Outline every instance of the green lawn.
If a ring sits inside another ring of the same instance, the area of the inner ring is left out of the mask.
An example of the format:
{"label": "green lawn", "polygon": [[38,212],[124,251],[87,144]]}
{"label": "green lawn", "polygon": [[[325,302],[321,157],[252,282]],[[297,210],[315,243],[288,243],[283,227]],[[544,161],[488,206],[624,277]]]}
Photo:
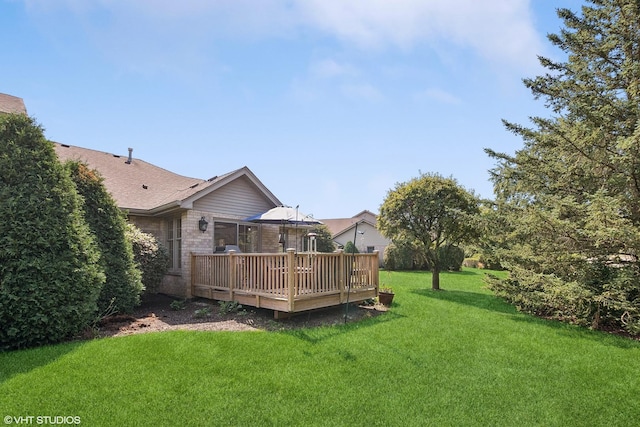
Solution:
{"label": "green lawn", "polygon": [[461,272],[441,275],[442,292],[431,292],[429,273],[381,273],[381,282],[395,288],[396,296],[390,313],[353,324],[324,328],[277,332],[165,332],[66,344],[37,349],[0,354],[0,415],[13,417],[38,416],[78,416],[84,426],[196,426],[207,425],[306,426],[310,425],[343,426],[372,425],[433,426],[625,426],[638,425],[640,414],[640,343],[520,314],[482,288],[482,271],[466,270]]}

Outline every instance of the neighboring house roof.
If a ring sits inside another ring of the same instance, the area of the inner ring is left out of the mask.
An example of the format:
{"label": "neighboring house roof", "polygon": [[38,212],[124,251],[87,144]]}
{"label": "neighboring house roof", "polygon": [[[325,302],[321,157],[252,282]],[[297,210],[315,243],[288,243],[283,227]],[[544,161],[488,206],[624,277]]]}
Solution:
{"label": "neighboring house roof", "polygon": [[131,213],[144,214],[156,214],[178,208],[188,209],[193,208],[193,202],[201,198],[224,185],[240,177],[245,177],[274,205],[282,204],[258,179],[246,166],[242,168],[207,180],[182,176],[139,159],[128,156],[117,155],[90,149],[54,143],[55,150],[61,161],[72,160],[84,162],[93,169],[97,170],[104,179],[104,185],[114,198],[120,208],[127,210]]}
{"label": "neighboring house roof", "polygon": [[359,251],[365,251],[370,252],[371,250],[378,251],[380,265],[383,265],[385,248],[392,242],[383,236],[377,228],[377,215],[367,210],[365,210],[350,218],[326,219],[321,220],[327,227],[331,233],[333,242],[343,248],[349,242],[354,243]]}
{"label": "neighboring house roof", "polygon": [[324,223],[334,237],[340,235],[354,227],[356,223],[363,221],[376,228],[376,215],[368,210],[364,210],[351,218],[323,219],[319,220]]}
{"label": "neighboring house roof", "polygon": [[28,114],[23,100],[24,99],[10,95],[0,93],[0,113],[17,113]]}

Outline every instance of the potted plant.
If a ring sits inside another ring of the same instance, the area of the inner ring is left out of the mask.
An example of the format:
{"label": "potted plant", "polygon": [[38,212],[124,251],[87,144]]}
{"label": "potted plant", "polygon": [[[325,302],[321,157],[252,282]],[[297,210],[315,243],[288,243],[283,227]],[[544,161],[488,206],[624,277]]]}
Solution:
{"label": "potted plant", "polygon": [[378,294],[378,298],[380,303],[386,306],[390,306],[392,302],[394,297],[394,293],[392,288],[384,285],[380,287]]}

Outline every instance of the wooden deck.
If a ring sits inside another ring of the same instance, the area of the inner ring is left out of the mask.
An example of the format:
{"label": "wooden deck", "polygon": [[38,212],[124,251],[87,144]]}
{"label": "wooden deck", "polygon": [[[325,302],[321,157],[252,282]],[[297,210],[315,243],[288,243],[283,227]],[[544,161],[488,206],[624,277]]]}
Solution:
{"label": "wooden deck", "polygon": [[379,284],[378,253],[348,254],[343,252],[329,253],[296,253],[291,249],[287,253],[267,254],[263,253],[193,254],[191,258],[192,295],[216,300],[236,301],[244,305],[273,309],[277,318],[281,312],[292,313],[366,300],[377,296]]}

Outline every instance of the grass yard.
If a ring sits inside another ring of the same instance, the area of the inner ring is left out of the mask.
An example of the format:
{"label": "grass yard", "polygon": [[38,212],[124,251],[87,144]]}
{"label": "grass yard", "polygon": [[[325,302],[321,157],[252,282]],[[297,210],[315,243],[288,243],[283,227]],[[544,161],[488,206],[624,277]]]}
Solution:
{"label": "grass yard", "polygon": [[396,294],[392,309],[386,315],[336,327],[276,332],[166,332],[96,340],[0,354],[0,413],[6,424],[28,423],[28,415],[36,425],[39,417],[74,417],[86,426],[191,426],[214,425],[265,426],[356,426],[360,425],[443,426],[637,426],[640,418],[640,342],[522,315],[483,289],[482,271],[467,269],[459,273],[444,273],[441,278],[442,292],[431,292],[429,273],[381,273],[381,283],[393,286]]}

